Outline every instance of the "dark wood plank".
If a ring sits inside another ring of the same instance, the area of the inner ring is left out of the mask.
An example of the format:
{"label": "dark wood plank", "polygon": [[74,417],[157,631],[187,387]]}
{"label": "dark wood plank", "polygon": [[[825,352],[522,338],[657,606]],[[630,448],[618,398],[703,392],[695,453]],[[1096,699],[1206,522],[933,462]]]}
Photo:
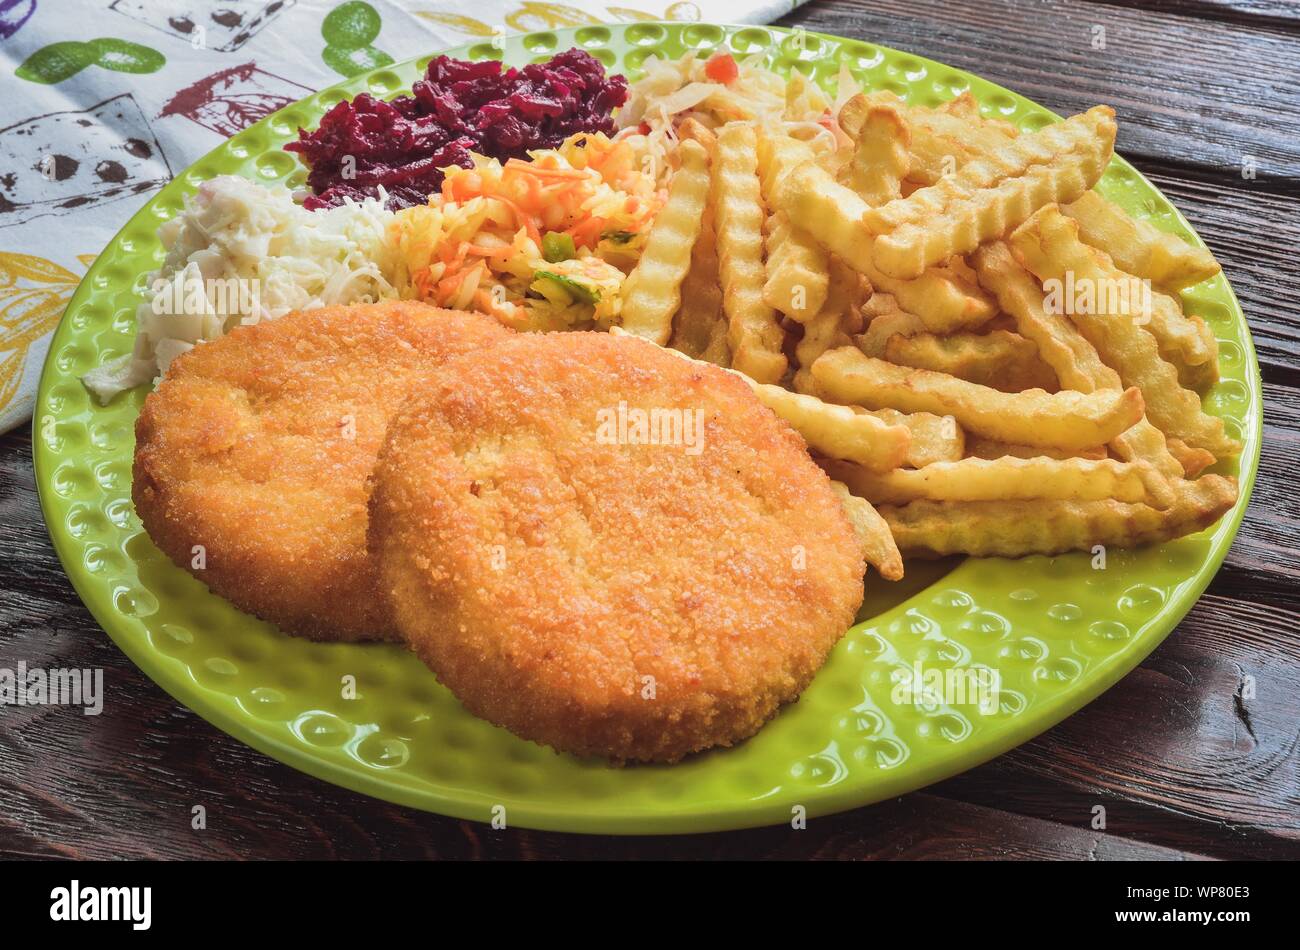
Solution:
{"label": "dark wood plank", "polygon": [[1154,12],[1174,13],[1186,16],[1204,19],[1215,19],[1258,26],[1266,25],[1282,29],[1293,29],[1300,25],[1300,5],[1293,0],[1099,0],[1099,2]]}
{"label": "dark wood plank", "polygon": [[1297,541],[1300,537],[1300,501],[1295,490],[1296,471],[1300,471],[1300,390],[1285,386],[1268,384],[1265,388],[1265,423],[1260,467],[1255,488],[1244,522],[1226,562],[1239,585],[1269,585],[1270,596],[1292,593],[1300,578],[1300,559],[1297,555]]}
{"label": "dark wood plank", "polygon": [[[1300,133],[1300,81],[1295,72],[1296,36],[1273,28],[1071,0],[1012,0],[996,3],[954,3],[940,0],[816,0],[780,23],[798,22],[811,29],[879,42],[966,69],[1015,90],[1063,114],[1076,113],[1101,102],[1115,106],[1120,118],[1119,150],[1123,154],[1212,169],[1224,184],[1239,179],[1244,155],[1255,157],[1259,180],[1274,190],[1294,190],[1300,178],[1300,154],[1294,144]],[[1105,50],[1092,48],[1096,27],[1105,27]]]}

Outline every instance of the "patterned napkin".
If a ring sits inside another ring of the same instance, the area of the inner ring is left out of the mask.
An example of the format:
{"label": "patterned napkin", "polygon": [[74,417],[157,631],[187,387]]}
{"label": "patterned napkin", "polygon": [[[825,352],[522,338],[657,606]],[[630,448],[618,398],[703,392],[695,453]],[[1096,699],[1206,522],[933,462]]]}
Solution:
{"label": "patterned napkin", "polygon": [[217,144],[275,110],[355,73],[484,37],[589,24],[663,20],[761,23],[781,17],[804,0],[613,0],[573,0],[565,3],[483,0],[470,4],[445,0],[0,0],[0,70],[7,76],[0,104],[0,433],[30,418],[38,378],[54,327],[94,256],[149,197]]}

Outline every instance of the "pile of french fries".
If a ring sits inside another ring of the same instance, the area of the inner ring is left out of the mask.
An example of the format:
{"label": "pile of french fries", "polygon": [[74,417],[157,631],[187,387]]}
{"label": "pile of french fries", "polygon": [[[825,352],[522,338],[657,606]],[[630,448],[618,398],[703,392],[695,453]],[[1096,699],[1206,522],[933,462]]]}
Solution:
{"label": "pile of french fries", "polygon": [[[887,92],[849,98],[837,115],[841,144],[831,147],[753,122],[682,122],[668,199],[625,293],[622,330],[743,375],[763,402],[801,433],[844,501],[870,564],[889,580],[903,577],[903,556],[1019,556],[1153,543],[1201,530],[1237,501],[1236,480],[1202,471],[1242,447],[1202,408],[1200,395],[1218,379],[1217,341],[1202,319],[1184,312],[1180,292],[1220,271],[1211,254],[1133,218],[1092,189],[1112,158],[1116,129],[1114,111],[1104,105],[1031,133],[983,115],[969,92],[934,109],[909,106]],[[1135,300],[1097,292],[1090,307],[1062,306],[1051,288],[1137,286],[1149,289]]]}

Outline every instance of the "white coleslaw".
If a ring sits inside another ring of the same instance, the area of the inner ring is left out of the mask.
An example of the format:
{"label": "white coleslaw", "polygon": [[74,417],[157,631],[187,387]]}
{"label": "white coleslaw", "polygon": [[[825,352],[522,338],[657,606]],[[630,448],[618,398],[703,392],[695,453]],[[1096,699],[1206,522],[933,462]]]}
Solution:
{"label": "white coleslaw", "polygon": [[82,382],[104,403],[122,391],[161,376],[174,358],[201,342],[219,338],[235,326],[274,319],[291,312],[333,305],[370,302],[398,295],[385,275],[392,272],[386,230],[394,215],[383,208],[383,198],[312,212],[304,211],[287,188],[264,188],[236,176],[221,176],[203,183],[178,216],[159,227],[159,236],[167,253],[161,268],[149,276],[149,299],[137,307],[137,334],[134,351],[87,373]]}

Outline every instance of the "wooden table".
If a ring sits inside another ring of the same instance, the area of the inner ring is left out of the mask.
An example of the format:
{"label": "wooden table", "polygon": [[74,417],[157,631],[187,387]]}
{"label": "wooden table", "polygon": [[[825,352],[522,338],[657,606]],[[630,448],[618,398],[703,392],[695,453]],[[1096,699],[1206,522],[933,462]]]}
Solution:
{"label": "wooden table", "polygon": [[[901,799],[811,822],[808,830],[773,829],[693,837],[624,839],[515,831],[503,833],[374,801],[307,777],[232,740],[172,700],[124,658],[82,606],[56,560],[39,513],[27,431],[0,437],[0,664],[103,668],[110,701],[99,718],[39,707],[0,710],[0,855],[107,857],[788,857],[1261,858],[1300,857],[1300,521],[1300,294],[1295,257],[1300,244],[1300,4],[1281,0],[1155,0],[1140,4],[1019,0],[822,0],[798,10],[781,23],[876,41],[971,70],[1067,115],[1097,103],[1113,104],[1122,122],[1118,148],[1174,201],[1213,248],[1242,299],[1260,355],[1267,405],[1262,468],[1244,525],[1222,571],[1184,622],[1146,662],[1106,695],[1056,728],[988,765]],[[207,831],[190,830],[191,807],[207,808]],[[1091,830],[1093,805],[1107,808],[1107,829]],[[1258,170],[1253,180],[1240,173],[1248,157]],[[1092,48],[1104,28],[1105,50]]]}

